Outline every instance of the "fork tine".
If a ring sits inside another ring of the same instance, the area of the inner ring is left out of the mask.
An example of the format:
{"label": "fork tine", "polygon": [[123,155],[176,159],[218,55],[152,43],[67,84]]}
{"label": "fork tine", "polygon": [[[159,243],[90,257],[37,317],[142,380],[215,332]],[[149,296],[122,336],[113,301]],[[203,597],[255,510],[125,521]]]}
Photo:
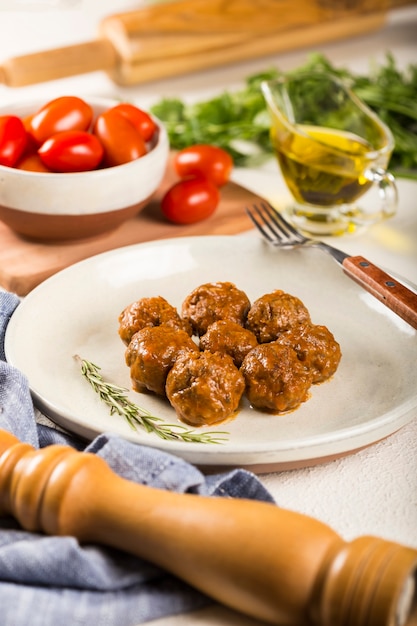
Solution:
{"label": "fork tine", "polygon": [[271,230],[270,222],[267,220],[256,204],[251,207],[253,208],[246,207],[246,212],[251,220],[255,226],[261,233],[270,243],[274,243],[276,240],[276,234],[272,229],[272,237],[269,233],[267,229]]}
{"label": "fork tine", "polygon": [[295,240],[301,243],[305,240],[305,237],[284,218],[282,214],[274,209],[270,203],[264,202],[263,201],[262,205],[265,211],[269,217],[280,230],[284,232],[287,238],[294,241]]}
{"label": "fork tine", "polygon": [[290,232],[287,223],[280,215],[268,202],[262,201],[259,205],[255,204],[250,208],[245,209],[254,224],[268,242],[274,245],[282,247],[292,247],[304,242],[302,235],[296,231]]}
{"label": "fork tine", "polygon": [[291,237],[287,231],[284,224],[279,221],[279,215],[275,209],[267,202],[262,202],[261,204],[263,219],[268,222],[269,226],[271,230],[274,234],[276,239],[278,239],[281,244],[291,243]]}

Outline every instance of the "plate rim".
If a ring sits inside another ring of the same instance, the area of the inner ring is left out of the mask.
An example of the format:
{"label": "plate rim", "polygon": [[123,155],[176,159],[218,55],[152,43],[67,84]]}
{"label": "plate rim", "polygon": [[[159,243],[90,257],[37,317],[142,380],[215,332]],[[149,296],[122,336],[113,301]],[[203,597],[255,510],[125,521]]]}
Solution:
{"label": "plate rim", "polygon": [[[338,430],[311,436],[302,445],[294,439],[286,440],[286,445],[280,448],[283,463],[290,461],[308,463],[328,454],[316,455],[313,451],[322,446],[328,448],[330,444],[335,450],[338,456],[350,454],[359,448],[373,444],[398,430],[411,421],[416,404],[416,396],[404,403],[404,410],[399,416],[391,415],[397,412],[393,409],[367,422],[345,427]],[[174,447],[171,442],[163,446],[159,438],[154,439],[148,436],[138,438],[132,431],[132,439],[123,434],[116,434],[139,444],[162,449],[166,452],[178,455],[191,462],[200,464],[201,451],[210,448],[210,456],[204,455],[204,465],[241,466],[256,467],[259,463],[260,453],[266,457],[274,456],[272,460],[265,459],[267,466],[278,466],[282,463],[277,457],[276,450],[265,449],[266,442],[259,443],[251,450],[247,450],[245,446],[238,450],[231,450],[221,444],[195,444],[176,442]],[[79,261],[49,277],[28,294],[14,312],[6,329],[5,340],[5,349],[6,359],[13,365],[11,342],[14,327],[19,324],[19,318],[30,304],[31,299],[39,297],[39,293],[50,288],[56,282],[62,281],[62,276],[78,271],[79,267],[93,265],[103,258],[117,257],[123,252],[141,250],[145,247],[151,247],[194,242],[209,241],[212,245],[217,239],[235,241],[240,235],[199,235],[162,239],[128,245],[103,252]],[[76,423],[78,427],[69,429],[78,435],[87,428],[81,424],[79,419],[65,415],[57,415],[54,406],[35,388],[28,382],[36,406],[59,425],[68,428],[68,422]],[[365,433],[370,440],[357,446],[351,444],[359,438],[363,439]],[[95,436],[109,431],[105,429],[98,430],[90,427],[89,429]],[[227,424],[209,429],[217,431],[227,429]],[[376,430],[379,434],[377,438],[372,437]],[[258,237],[259,244],[264,245],[263,241]],[[332,441],[328,440],[332,434]],[[310,454],[305,453],[308,448]]]}

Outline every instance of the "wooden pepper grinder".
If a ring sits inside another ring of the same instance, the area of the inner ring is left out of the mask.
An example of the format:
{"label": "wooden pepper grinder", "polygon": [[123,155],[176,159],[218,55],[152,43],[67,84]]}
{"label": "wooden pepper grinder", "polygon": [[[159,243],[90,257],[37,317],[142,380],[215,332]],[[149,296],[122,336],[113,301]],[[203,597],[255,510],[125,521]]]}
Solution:
{"label": "wooden pepper grinder", "polygon": [[50,534],[75,536],[83,543],[99,543],[123,550],[155,563],[225,605],[271,624],[292,626],[406,626],[417,623],[417,602],[415,585],[417,574],[417,550],[374,537],[361,537],[348,544],[325,524],[303,515],[278,508],[274,505],[247,500],[207,497],[162,491],[133,483],[118,476],[96,455],[78,452],[69,447],[54,445],[38,450],[20,442],[8,432],[0,431],[0,514],[12,514],[26,530]]}

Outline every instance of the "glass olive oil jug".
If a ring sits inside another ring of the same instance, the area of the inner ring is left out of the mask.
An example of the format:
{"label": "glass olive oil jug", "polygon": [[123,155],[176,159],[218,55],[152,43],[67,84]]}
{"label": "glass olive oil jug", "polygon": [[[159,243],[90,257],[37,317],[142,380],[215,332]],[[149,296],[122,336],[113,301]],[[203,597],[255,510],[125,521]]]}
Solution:
{"label": "glass olive oil jug", "polygon": [[[288,215],[294,224],[308,233],[318,235],[333,235],[355,230],[360,226],[365,226],[394,215],[397,203],[397,192],[394,177],[386,170],[394,145],[392,134],[385,124],[338,79],[323,72],[299,72],[293,76],[289,74],[279,79],[262,82],[262,90],[271,118],[271,141],[284,179],[294,199],[293,203],[287,209]],[[379,191],[379,205],[365,209],[356,203],[375,184]]]}

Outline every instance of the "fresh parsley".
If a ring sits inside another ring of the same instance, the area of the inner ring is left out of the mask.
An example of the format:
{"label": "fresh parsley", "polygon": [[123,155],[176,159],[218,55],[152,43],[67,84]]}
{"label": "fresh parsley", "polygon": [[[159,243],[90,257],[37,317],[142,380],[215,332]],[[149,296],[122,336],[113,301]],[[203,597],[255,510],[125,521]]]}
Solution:
{"label": "fresh parsley", "polygon": [[[153,105],[152,112],[165,122],[172,149],[180,149],[196,143],[209,143],[220,146],[229,152],[237,166],[254,166],[271,157],[272,151],[269,135],[270,120],[260,88],[261,81],[276,78],[284,73],[274,67],[265,71],[248,77],[242,89],[234,91],[226,91],[210,99],[192,104],[187,104],[176,98],[165,98]],[[315,53],[310,56],[305,64],[290,73],[295,74],[300,71],[313,70],[325,71],[346,81],[354,92],[388,125],[394,135],[395,147],[390,163],[390,170],[398,177],[405,177],[417,180],[417,64],[411,64],[403,70],[399,69],[392,54],[388,52],[384,63],[372,66],[368,75],[358,75],[344,68],[336,68],[323,54]],[[304,97],[310,97],[307,91]]]}

